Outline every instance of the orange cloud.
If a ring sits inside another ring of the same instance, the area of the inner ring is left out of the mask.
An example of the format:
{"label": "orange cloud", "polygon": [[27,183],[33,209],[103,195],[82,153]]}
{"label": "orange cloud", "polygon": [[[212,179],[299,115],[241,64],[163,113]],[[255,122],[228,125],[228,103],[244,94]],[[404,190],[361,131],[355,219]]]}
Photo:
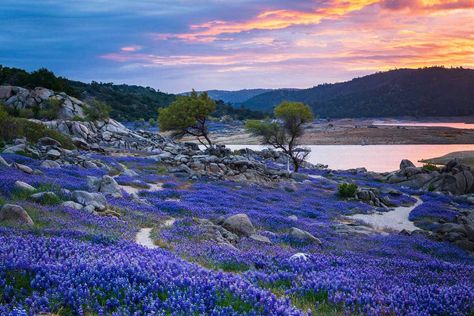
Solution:
{"label": "orange cloud", "polygon": [[340,19],[353,12],[359,11],[368,7],[376,5],[384,9],[391,10],[398,10],[407,9],[414,13],[461,9],[474,9],[474,0],[331,0],[325,7],[317,8],[309,12],[293,10],[271,10],[262,12],[255,17],[247,21],[241,22],[235,22],[216,20],[190,26],[191,32],[179,34],[156,34],[156,38],[161,39],[167,39],[174,38],[187,41],[206,42],[210,42],[216,40],[218,36],[225,34],[232,34],[246,32],[256,30],[278,30],[285,29],[292,26],[311,25],[315,25],[321,23],[324,19],[331,20]]}

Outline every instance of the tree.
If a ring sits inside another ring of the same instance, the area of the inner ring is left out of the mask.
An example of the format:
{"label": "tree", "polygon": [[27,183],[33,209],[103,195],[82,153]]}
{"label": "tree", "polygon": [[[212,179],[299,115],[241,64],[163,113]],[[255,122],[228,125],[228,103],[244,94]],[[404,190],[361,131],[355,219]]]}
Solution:
{"label": "tree", "polygon": [[298,148],[298,139],[304,134],[304,124],[311,122],[314,118],[311,110],[306,104],[295,102],[283,102],[274,109],[274,115],[277,121],[266,120],[266,121],[252,120],[246,121],[246,129],[256,136],[263,137],[263,144],[270,145],[277,149],[281,150],[288,155],[291,160],[294,167],[294,171],[298,172],[299,168],[309,153],[306,149]]}
{"label": "tree", "polygon": [[[209,137],[208,124],[209,115],[215,111],[216,105],[214,101],[204,92],[198,95],[194,90],[189,96],[179,96],[169,107],[159,109],[158,123],[161,131],[172,131],[175,137],[182,137],[185,135],[191,135],[197,137],[198,141],[207,148],[212,147],[213,145]],[[202,136],[208,144],[205,144],[201,139]]]}

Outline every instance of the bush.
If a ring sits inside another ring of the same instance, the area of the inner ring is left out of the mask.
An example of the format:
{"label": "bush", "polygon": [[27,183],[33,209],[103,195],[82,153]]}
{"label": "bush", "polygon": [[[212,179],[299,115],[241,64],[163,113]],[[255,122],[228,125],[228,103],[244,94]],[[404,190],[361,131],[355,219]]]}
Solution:
{"label": "bush", "polygon": [[340,197],[345,198],[349,198],[354,197],[358,187],[356,184],[352,183],[343,183],[338,186],[338,193]]}
{"label": "bush", "polygon": [[84,112],[88,120],[92,121],[103,120],[109,118],[110,110],[111,112],[111,107],[107,104],[103,102],[95,100],[91,102],[89,107],[84,107]]}
{"label": "bush", "polygon": [[25,137],[28,142],[35,143],[41,138],[48,137],[52,138],[60,142],[65,149],[74,149],[75,147],[70,137],[59,132],[48,128],[43,124],[30,121],[26,119],[10,117],[7,116],[0,120],[0,141],[9,142],[17,138]]}
{"label": "bush", "polygon": [[54,99],[50,99],[46,101],[45,101],[42,107],[39,111],[37,117],[37,118],[41,119],[54,120],[58,118],[62,107],[62,103],[60,100]]}
{"label": "bush", "polygon": [[422,168],[423,170],[431,172],[435,171],[439,171],[439,169],[436,165],[429,163],[425,164],[424,164]]}

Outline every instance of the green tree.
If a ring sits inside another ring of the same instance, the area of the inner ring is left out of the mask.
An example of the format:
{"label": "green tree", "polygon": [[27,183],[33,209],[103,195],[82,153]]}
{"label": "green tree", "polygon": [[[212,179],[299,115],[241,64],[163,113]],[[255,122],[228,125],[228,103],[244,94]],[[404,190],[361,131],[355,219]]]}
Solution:
{"label": "green tree", "polygon": [[250,120],[246,122],[246,129],[254,135],[263,138],[263,144],[270,145],[277,149],[281,150],[289,156],[294,167],[294,171],[298,172],[299,168],[309,153],[306,149],[298,148],[298,141],[304,133],[304,124],[311,122],[314,118],[311,109],[305,104],[297,102],[283,102],[274,109],[274,115],[277,120],[273,121],[267,120],[263,121],[255,120]]}
{"label": "green tree", "polygon": [[94,100],[90,103],[89,107],[84,107],[84,112],[88,120],[92,121],[103,120],[109,118],[111,108],[107,103],[96,100]]}
{"label": "green tree", "polygon": [[[198,141],[207,148],[213,146],[212,142],[209,137],[208,124],[209,115],[215,111],[216,105],[214,101],[205,93],[198,94],[193,90],[189,96],[180,96],[168,107],[160,109],[159,112],[158,121],[161,131],[172,131],[174,136],[179,137],[186,135],[191,135],[197,137]],[[200,137],[204,138],[207,144],[202,141]]]}

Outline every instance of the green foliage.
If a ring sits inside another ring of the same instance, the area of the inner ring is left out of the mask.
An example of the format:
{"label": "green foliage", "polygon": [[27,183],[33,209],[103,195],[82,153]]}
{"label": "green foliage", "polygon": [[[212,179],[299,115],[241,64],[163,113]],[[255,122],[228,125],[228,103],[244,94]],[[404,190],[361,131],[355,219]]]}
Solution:
{"label": "green foliage", "polygon": [[85,107],[84,110],[87,119],[91,121],[103,120],[109,118],[109,115],[111,111],[111,108],[107,103],[95,100],[91,102],[89,107]]}
{"label": "green foliage", "polygon": [[431,172],[435,171],[439,171],[439,169],[436,165],[429,163],[425,164],[424,164],[422,168],[423,170]]}
{"label": "green foliage", "polygon": [[258,111],[252,110],[242,107],[237,108],[225,103],[222,101],[216,101],[216,110],[212,114],[213,117],[221,117],[228,116],[235,120],[259,119],[264,119],[268,114]]}
{"label": "green foliage", "polygon": [[298,139],[304,134],[304,124],[311,122],[314,117],[310,108],[306,104],[295,102],[284,102],[275,108],[274,113],[279,122],[270,121],[270,120],[263,121],[251,120],[247,121],[245,127],[250,133],[263,139],[263,144],[267,144],[283,151],[291,158],[295,171],[297,172],[301,164],[305,159],[309,152],[298,150]]}
{"label": "green foliage", "polygon": [[357,191],[358,187],[356,184],[352,183],[343,183],[338,186],[338,193],[340,197],[345,198],[349,198],[354,197],[354,196]]}
{"label": "green foliage", "polygon": [[1,102],[0,104],[0,122],[4,121],[9,115],[4,106]]}
{"label": "green foliage", "polygon": [[285,126],[289,126],[290,128],[294,128],[293,125],[299,125],[311,122],[314,118],[311,109],[306,105],[300,102],[283,102],[275,108],[274,113],[276,118],[280,119],[284,122]]}
{"label": "green foliage", "polygon": [[78,92],[70,83],[67,79],[61,77],[57,77],[54,73],[44,68],[39,69],[30,73],[27,72],[21,69],[0,66],[0,83],[20,86],[28,88],[43,87],[59,92],[63,92],[76,97],[80,96]]}
{"label": "green foliage", "polygon": [[111,108],[110,117],[120,121],[136,121],[141,118],[147,119],[155,118],[158,109],[167,106],[176,99],[175,95],[164,93],[149,87],[145,87],[130,85],[117,85],[110,83],[103,83],[93,82],[89,84],[73,81],[69,81],[72,87],[81,92],[81,96],[88,99],[92,98],[110,105]]}
{"label": "green foliage", "polygon": [[435,187],[433,183],[430,183],[428,187],[428,191],[430,192],[434,192],[436,188]]}
{"label": "green foliage", "polygon": [[58,118],[62,107],[62,101],[57,99],[50,99],[44,102],[43,101],[42,107],[39,111],[36,118],[41,119],[54,120]]}
{"label": "green foliage", "polygon": [[160,109],[158,118],[159,126],[161,131],[173,131],[176,136],[183,136],[187,134],[198,137],[205,137],[210,146],[212,144],[208,138],[207,122],[210,114],[215,111],[216,105],[214,101],[208,97],[207,93],[202,93],[198,95],[194,90],[189,96],[180,96],[168,107]]}
{"label": "green foliage", "polygon": [[451,116],[474,115],[474,109],[472,102],[474,95],[474,69],[431,67],[416,69],[399,69],[386,72],[381,72],[346,82],[333,84],[323,84],[307,89],[281,89],[268,92],[258,95],[242,103],[246,108],[269,112],[276,105],[285,100],[301,102],[310,105],[313,111],[322,117],[390,117],[403,115],[420,117],[437,116]]}
{"label": "green foliage", "polygon": [[70,137],[59,132],[48,128],[40,123],[32,122],[26,119],[7,116],[0,120],[0,140],[6,142],[10,142],[15,139],[25,137],[29,143],[36,143],[41,138],[46,137],[50,137],[60,142],[65,149],[74,149],[75,147]]}

